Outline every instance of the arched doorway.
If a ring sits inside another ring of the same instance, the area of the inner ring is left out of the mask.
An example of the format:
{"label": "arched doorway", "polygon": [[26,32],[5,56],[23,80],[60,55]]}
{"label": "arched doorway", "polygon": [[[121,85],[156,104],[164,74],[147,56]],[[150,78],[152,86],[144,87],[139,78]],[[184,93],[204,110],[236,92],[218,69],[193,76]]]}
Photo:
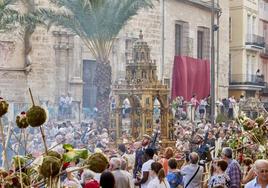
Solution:
{"label": "arched doorway", "polygon": [[153,107],[153,129],[158,129],[161,127],[159,127],[161,124],[161,104],[158,98],[156,97],[154,98]]}
{"label": "arched doorway", "polygon": [[121,108],[122,125],[121,128],[121,134],[125,136],[129,136],[132,135],[131,124],[132,124],[131,119],[131,115],[132,107],[129,99],[127,98],[126,97],[123,101]]}

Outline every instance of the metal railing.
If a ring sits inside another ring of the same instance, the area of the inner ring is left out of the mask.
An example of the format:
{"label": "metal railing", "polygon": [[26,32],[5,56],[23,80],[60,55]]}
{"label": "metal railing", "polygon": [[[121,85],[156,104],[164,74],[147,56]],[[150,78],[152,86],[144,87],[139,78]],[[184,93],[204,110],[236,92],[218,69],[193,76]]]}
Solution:
{"label": "metal railing", "polygon": [[252,85],[265,86],[264,77],[264,75],[248,74],[232,74],[230,80],[230,84],[233,85]]}
{"label": "metal railing", "polygon": [[258,46],[264,48],[265,46],[265,42],[264,37],[254,34],[247,34],[246,43],[246,45],[251,45]]}
{"label": "metal railing", "polygon": [[268,56],[268,43],[266,43],[265,46],[264,51],[263,49],[262,55]]}

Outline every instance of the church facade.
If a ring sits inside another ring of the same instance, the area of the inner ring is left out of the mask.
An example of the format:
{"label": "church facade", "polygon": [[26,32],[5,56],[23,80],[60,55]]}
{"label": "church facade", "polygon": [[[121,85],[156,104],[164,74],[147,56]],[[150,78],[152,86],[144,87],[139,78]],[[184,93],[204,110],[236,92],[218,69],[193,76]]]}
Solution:
{"label": "church facade", "polygon": [[[31,44],[31,51],[25,56],[25,42],[14,34],[0,34],[0,95],[10,101],[12,110],[11,116],[23,110],[30,102],[30,98],[27,92],[29,87],[31,88],[34,96],[39,103],[44,103],[49,107],[57,107],[60,96],[70,94],[73,99],[74,109],[76,113],[76,119],[81,118],[79,115],[85,108],[93,108],[95,99],[94,93],[95,89],[92,81],[94,72],[95,61],[88,49],[84,46],[79,37],[72,34],[61,28],[51,28],[48,32],[46,28],[37,27],[29,39]],[[151,59],[156,65],[158,78],[164,83],[170,86],[172,75],[173,60],[175,55],[184,55],[196,58],[210,58],[210,36],[211,18],[210,5],[207,1],[196,3],[196,1],[175,0],[163,1],[155,1],[155,5],[153,9],[147,10],[141,10],[139,14],[132,19],[128,23],[122,30],[116,39],[110,56],[110,60],[112,67],[113,82],[124,79],[126,75],[125,69],[127,62],[131,60],[132,56],[132,49],[133,45],[138,38],[139,31],[142,30],[148,44],[151,48]],[[229,55],[229,1],[220,1],[221,15],[219,18],[219,47],[220,51],[218,59],[218,64],[220,68],[216,68],[217,80],[217,98],[227,97],[228,93]],[[48,6],[47,0],[39,0],[38,3],[42,6]],[[25,63],[26,56],[31,65]]]}

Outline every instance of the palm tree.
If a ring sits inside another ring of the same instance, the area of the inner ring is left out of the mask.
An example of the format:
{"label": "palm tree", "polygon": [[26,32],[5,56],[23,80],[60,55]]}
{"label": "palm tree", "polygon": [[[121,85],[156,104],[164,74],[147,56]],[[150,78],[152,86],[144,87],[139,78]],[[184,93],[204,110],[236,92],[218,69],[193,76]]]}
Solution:
{"label": "palm tree", "polygon": [[30,54],[32,52],[32,48],[31,37],[35,30],[37,24],[42,22],[39,21],[37,16],[34,16],[36,10],[36,6],[35,5],[34,0],[21,0],[21,1],[26,9],[26,14],[24,17],[24,21],[23,25],[24,31],[23,37],[24,43],[24,49],[25,67],[29,67],[32,63],[31,61]]}
{"label": "palm tree", "polygon": [[58,10],[53,10],[41,9],[40,11],[46,21],[47,19],[49,25],[58,25],[68,29],[79,36],[88,48],[96,60],[97,64],[94,79],[94,84],[97,88],[97,103],[96,105],[99,111],[100,118],[106,122],[106,126],[108,125],[109,111],[109,96],[111,89],[111,66],[109,61],[109,57],[115,38],[123,27],[124,27],[128,20],[138,13],[141,8],[151,8],[153,5],[151,0],[50,0],[57,6]]}
{"label": "palm tree", "polygon": [[15,28],[16,26],[13,24],[18,22],[20,17],[18,11],[17,11],[11,7],[18,1],[16,0],[0,0],[0,32],[5,32]]}

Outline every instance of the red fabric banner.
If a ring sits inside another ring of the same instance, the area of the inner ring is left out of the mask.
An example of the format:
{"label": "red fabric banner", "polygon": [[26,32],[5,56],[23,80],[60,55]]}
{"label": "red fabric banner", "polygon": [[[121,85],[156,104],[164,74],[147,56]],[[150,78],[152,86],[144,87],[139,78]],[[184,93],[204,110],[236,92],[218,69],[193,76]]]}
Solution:
{"label": "red fabric banner", "polygon": [[199,100],[206,97],[210,94],[210,62],[207,60],[197,59],[189,57],[183,56],[175,56],[174,60],[172,80],[172,99],[176,98],[178,96],[183,96],[185,100],[190,101],[190,98],[191,100],[193,94],[197,94],[196,95],[198,99]]}

